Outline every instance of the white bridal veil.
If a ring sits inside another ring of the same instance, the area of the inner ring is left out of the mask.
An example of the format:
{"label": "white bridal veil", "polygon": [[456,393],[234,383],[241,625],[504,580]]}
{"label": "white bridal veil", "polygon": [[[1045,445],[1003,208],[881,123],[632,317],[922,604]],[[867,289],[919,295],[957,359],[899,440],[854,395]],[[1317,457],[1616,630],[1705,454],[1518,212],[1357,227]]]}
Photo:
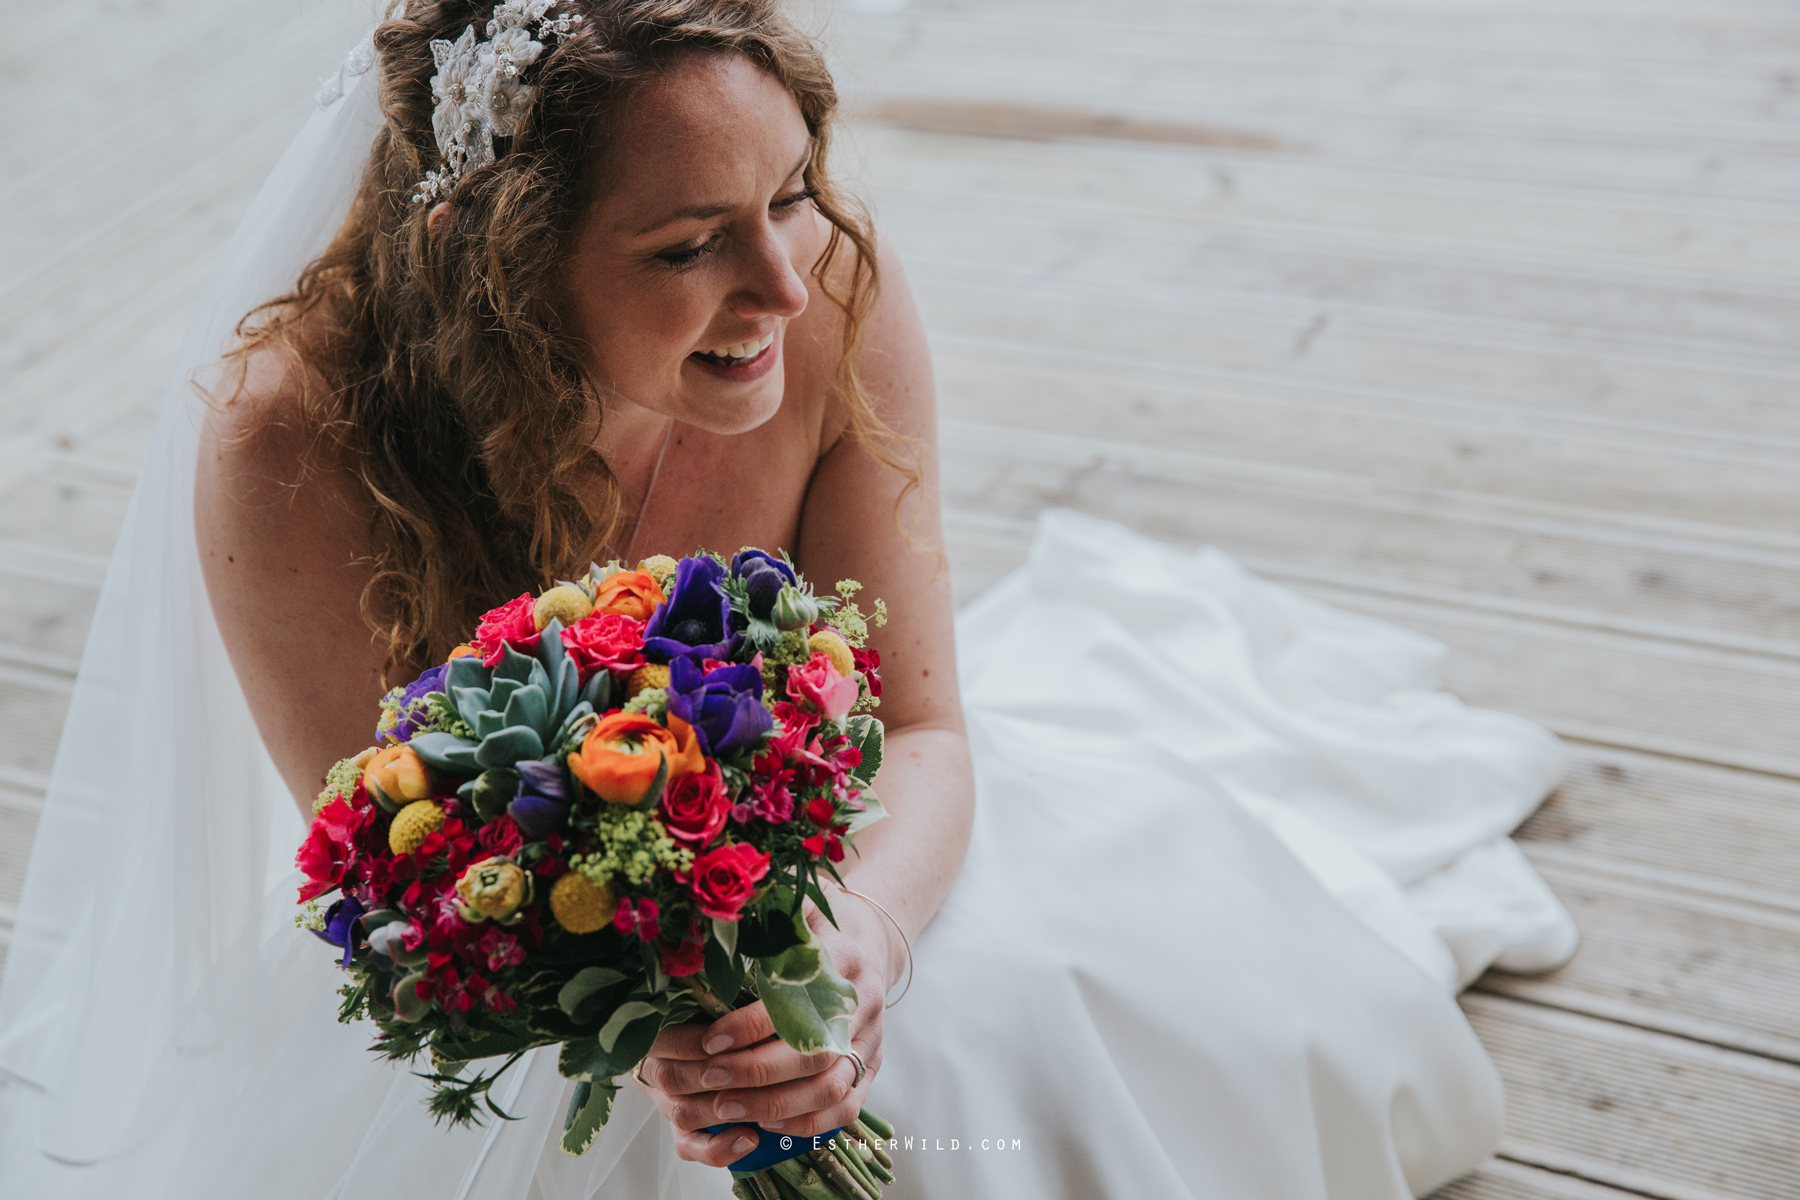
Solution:
{"label": "white bridal veil", "polygon": [[254,1020],[254,1008],[206,994],[217,964],[252,944],[262,899],[273,879],[287,875],[302,831],[290,796],[267,757],[217,631],[202,581],[194,533],[192,490],[201,402],[190,378],[228,348],[235,324],[252,306],[290,289],[304,265],[322,251],[346,211],[380,120],[371,41],[365,39],[321,94],[322,102],[257,194],[189,328],[98,603],[38,827],[0,992],[0,1069],[45,1093],[36,1140],[42,1151],[64,1161],[92,1162],[117,1154],[152,1133],[161,1095],[209,1044],[228,1034],[216,1024],[223,1013]]}
{"label": "white bridal veil", "polygon": [[[1216,1102],[1292,1084],[1245,1133],[1282,1148],[1253,1153],[1219,1113],[1219,1171],[1248,1159],[1291,1168],[1335,1144],[1310,1124],[1331,1098],[1307,1076],[1270,1070],[1276,1045],[1293,1060],[1341,1065],[1336,1112],[1355,1116],[1357,1153],[1379,1145],[1375,1176],[1412,1153],[1407,1179],[1439,1181],[1476,1163],[1498,1134],[1490,1067],[1446,994],[1494,961],[1527,971],[1555,965],[1573,949],[1574,927],[1505,835],[1552,785],[1562,763],[1555,739],[1517,719],[1465,709],[1435,689],[1441,646],[1325,607],[1253,578],[1215,551],[1190,556],[1072,513],[1046,519],[1028,567],[959,616],[960,669],[983,795],[969,868],[919,949],[923,980],[906,1028],[894,1022],[884,1094],[906,1111],[1016,1112],[1021,1127],[1052,1129],[1045,1106],[1011,1109],[1041,1053],[1008,1049],[1017,1019],[939,1070],[943,1047],[976,1026],[955,981],[991,958],[988,924],[1026,889],[1019,862],[981,823],[1045,811],[1057,783],[1036,766],[1104,738],[1146,774],[1147,826],[1183,857],[1161,886],[1219,946],[1238,944],[1270,990],[1238,988],[1231,960],[1194,964],[1166,1043],[1144,1051],[1129,1079],[1096,1033],[1090,1072],[1032,1087],[1033,1101],[1057,1090],[1077,1128],[1056,1142],[1064,1153],[1111,1154],[1118,1180],[1198,1136],[1156,1142],[1153,1121],[1119,1118],[1101,1135],[1079,1121],[1081,1102],[1186,1062],[1240,1058]],[[287,291],[341,222],[379,124],[372,42],[364,39],[257,196],[191,326],[100,598],[39,824],[0,996],[0,1185],[24,1175],[21,1153],[126,1170],[211,1132],[181,1124],[235,1116],[171,1102],[202,1093],[224,1108],[285,1055],[314,1058],[332,1035],[346,1076],[373,1064],[317,1011],[328,956],[294,954],[288,884],[301,822],[260,740],[211,615],[195,544],[192,491],[202,401],[189,379],[228,348],[235,323],[256,304]],[[641,1130],[664,1131],[628,1093],[602,1147],[576,1165],[540,1162],[541,1127],[465,1137],[443,1194],[467,1193],[477,1173],[535,1186],[566,1173],[559,1195],[588,1197]],[[1135,556],[1133,625],[1082,608],[1059,563],[1119,553]],[[421,1124],[415,1096],[397,1086],[373,1123],[355,1132],[359,1196],[391,1163],[399,1132]],[[1132,978],[1131,950],[1104,930],[1082,941],[1072,933],[1094,914],[1078,908],[1043,941],[1044,962],[1120,960],[1107,978]],[[275,1096],[245,1120],[292,1132],[270,1155],[306,1156],[308,1133],[331,1124],[316,1093]],[[1086,1174],[1048,1156],[1040,1186],[1021,1187],[1018,1175],[943,1175],[935,1194],[1046,1195]],[[1298,970],[1308,954],[1364,972],[1365,991],[1340,999]],[[1059,991],[1068,1016],[1044,1010],[1072,1065],[1066,1032],[1096,1010],[1089,975]],[[563,1082],[548,1058],[519,1072],[547,1122]],[[1426,975],[1387,952],[1293,866],[1293,858]],[[1132,879],[1133,854],[1100,863],[1101,829],[1084,849],[1106,880]],[[1065,666],[1036,651],[1053,642],[1064,660],[1084,656],[1084,696],[1070,695]],[[1053,866],[1068,828],[1025,816]],[[1141,1194],[1177,1194],[1181,1178],[1217,1172],[1197,1158]],[[1389,1021],[1388,1040],[1321,1029],[1367,1017]],[[304,1173],[261,1159],[246,1166],[294,1188]],[[653,1146],[631,1161],[668,1180],[669,1156]],[[1096,726],[1093,693],[1105,692],[1115,728]],[[436,1132],[416,1161],[454,1158]],[[304,1165],[345,1187],[332,1155]],[[1187,1103],[1194,1081],[1169,1078],[1170,1103]],[[1217,1007],[1216,1028],[1188,1019],[1198,1002]],[[28,1089],[29,1129],[6,1105]],[[1402,1137],[1435,1121],[1463,1132]],[[1146,1001],[1135,986],[1117,1002],[1122,1013]]]}

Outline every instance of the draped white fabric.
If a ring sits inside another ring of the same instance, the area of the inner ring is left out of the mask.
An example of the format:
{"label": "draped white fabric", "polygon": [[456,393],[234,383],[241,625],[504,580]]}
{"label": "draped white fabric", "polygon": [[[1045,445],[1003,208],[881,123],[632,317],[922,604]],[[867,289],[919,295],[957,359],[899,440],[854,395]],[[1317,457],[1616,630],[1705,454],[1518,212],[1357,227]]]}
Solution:
{"label": "draped white fabric", "polygon": [[[1562,767],[1555,739],[1520,720],[1466,708],[1437,689],[1442,649],[1424,638],[1317,604],[1253,577],[1216,551],[1181,553],[1077,513],[1046,514],[1027,565],[959,616],[960,666],[978,770],[975,842],[949,902],[918,944],[918,984],[891,1018],[874,1104],[912,1138],[893,1197],[1396,1197],[1423,1191],[1475,1165],[1498,1140],[1500,1085],[1450,995],[1491,961],[1522,970],[1553,966],[1573,950],[1574,927],[1505,835],[1542,797]],[[194,547],[191,496],[198,407],[186,376],[216,356],[242,312],[286,288],[341,218],[377,119],[372,80],[348,77],[344,96],[311,120],[260,193],[195,321],[101,597],[42,817],[0,997],[0,1195],[153,1197],[422,1195],[547,1200],[728,1195],[724,1173],[676,1162],[666,1125],[629,1089],[595,1150],[572,1160],[555,1148],[566,1088],[544,1052],[520,1064],[497,1099],[522,1120],[449,1133],[429,1122],[420,1081],[367,1055],[368,1030],[336,1024],[336,971],[323,947],[292,928],[298,818],[262,749],[209,613]]]}

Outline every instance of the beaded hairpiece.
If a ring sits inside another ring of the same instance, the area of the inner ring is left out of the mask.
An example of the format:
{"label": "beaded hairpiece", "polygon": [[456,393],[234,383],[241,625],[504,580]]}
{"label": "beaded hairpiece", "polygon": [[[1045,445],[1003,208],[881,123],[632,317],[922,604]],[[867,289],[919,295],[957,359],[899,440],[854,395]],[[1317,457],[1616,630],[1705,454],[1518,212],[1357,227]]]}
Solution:
{"label": "beaded hairpiece", "polygon": [[437,38],[430,45],[437,71],[430,81],[434,100],[433,128],[443,166],[427,173],[411,200],[422,204],[448,196],[463,175],[495,162],[493,138],[514,135],[537,90],[519,81],[522,72],[541,56],[549,39],[567,37],[582,21],[580,14],[546,15],[559,0],[505,0],[495,8],[485,28],[486,39],[477,42],[472,24],[454,42]]}

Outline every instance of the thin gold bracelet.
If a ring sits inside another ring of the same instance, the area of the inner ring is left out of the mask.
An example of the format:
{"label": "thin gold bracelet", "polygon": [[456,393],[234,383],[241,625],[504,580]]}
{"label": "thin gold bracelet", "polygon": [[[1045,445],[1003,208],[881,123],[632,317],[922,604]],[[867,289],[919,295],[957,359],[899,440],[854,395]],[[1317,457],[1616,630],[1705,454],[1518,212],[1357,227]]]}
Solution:
{"label": "thin gold bracelet", "polygon": [[837,887],[844,893],[861,899],[872,905],[892,924],[901,937],[906,953],[907,967],[905,985],[902,989],[900,995],[892,1000],[884,1000],[884,1008],[889,1009],[897,1005],[910,989],[914,975],[914,961],[909,939],[900,924],[885,907],[871,897],[840,884]]}

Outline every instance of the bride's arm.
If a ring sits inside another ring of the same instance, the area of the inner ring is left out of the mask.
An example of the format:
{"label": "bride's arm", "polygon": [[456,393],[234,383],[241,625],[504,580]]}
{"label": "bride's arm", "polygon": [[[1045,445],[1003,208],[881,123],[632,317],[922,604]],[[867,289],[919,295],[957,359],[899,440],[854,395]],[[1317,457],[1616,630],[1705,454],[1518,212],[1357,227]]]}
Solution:
{"label": "bride's arm", "polygon": [[[887,729],[886,749],[875,787],[890,816],[857,836],[859,851],[841,866],[849,886],[878,900],[915,939],[942,902],[966,852],[974,806],[972,771],[956,683],[950,588],[941,546],[935,400],[925,334],[897,259],[883,246],[881,294],[862,361],[865,382],[890,427],[920,443],[925,487],[907,498],[896,524],[894,507],[905,481],[849,436],[841,436],[820,461],[807,495],[797,556],[802,570],[821,592],[845,577],[865,584],[859,597],[866,612],[879,597],[889,605],[890,624],[871,633],[881,655],[884,692],[878,714]],[[835,931],[814,913],[813,926],[861,997],[852,1041],[871,1074],[854,1089],[852,1064],[834,1055],[802,1056],[771,1039],[772,1029],[760,1003],[704,1026],[665,1030],[644,1070],[653,1100],[675,1126],[681,1156],[723,1166],[741,1156],[754,1132],[740,1126],[713,1136],[696,1131],[707,1125],[740,1120],[801,1137],[840,1127],[856,1114],[880,1065],[884,995],[905,969],[903,944],[879,912],[855,897],[834,896]]]}
{"label": "bride's arm", "polygon": [[198,547],[208,595],[223,641],[265,744],[306,820],[331,764],[372,744],[379,708],[382,649],[358,610],[367,569],[370,514],[366,499],[350,476],[326,463],[304,468],[308,440],[288,416],[295,411],[294,379],[267,353],[254,357],[237,386],[220,392],[230,398],[210,413],[203,427],[196,470],[195,512]]}

